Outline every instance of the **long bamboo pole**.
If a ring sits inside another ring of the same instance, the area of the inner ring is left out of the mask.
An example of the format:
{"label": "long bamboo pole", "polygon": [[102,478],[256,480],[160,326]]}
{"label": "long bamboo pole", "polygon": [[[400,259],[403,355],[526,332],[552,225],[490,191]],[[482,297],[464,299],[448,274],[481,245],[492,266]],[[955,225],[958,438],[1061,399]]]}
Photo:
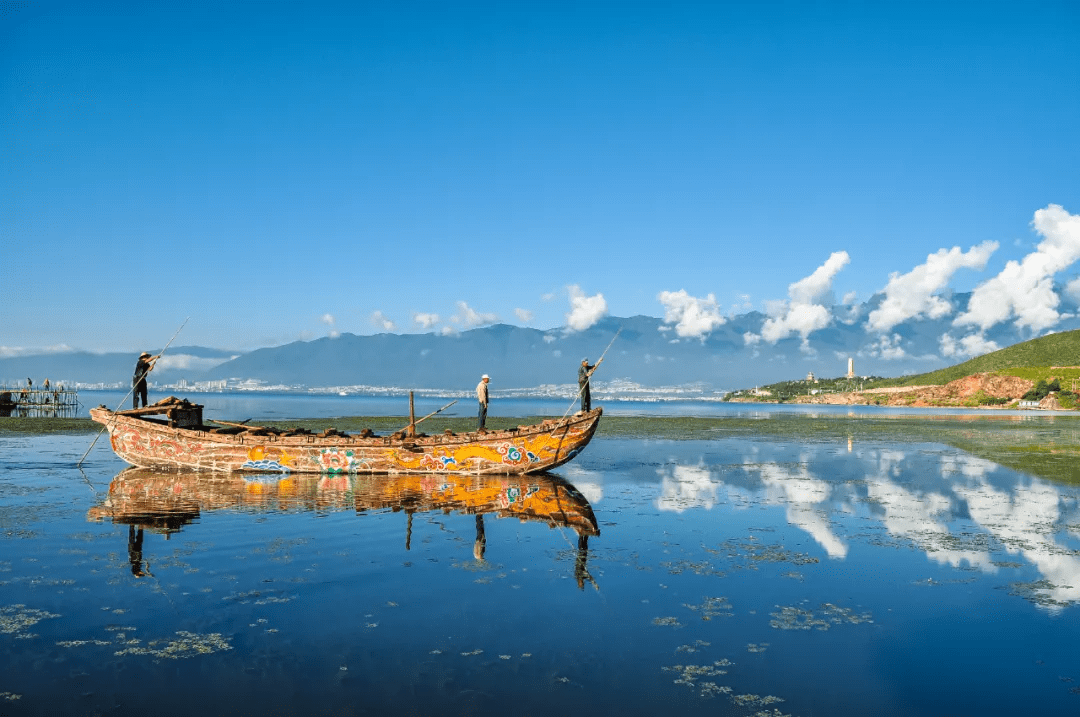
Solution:
{"label": "long bamboo pole", "polygon": [[[115,420],[115,414],[119,411],[121,406],[125,403],[134,390],[135,386],[134,381],[131,388],[113,412],[114,415],[109,424],[104,425],[86,451],[78,461],[75,467],[81,467],[83,462],[102,434]],[[151,357],[154,362],[162,356],[188,322],[191,317],[187,317],[184,321],[161,351],[155,357]]]}
{"label": "long bamboo pole", "polygon": [[[410,425],[401,430],[413,429],[413,433],[415,433],[415,425],[441,412],[458,402],[456,398],[455,400],[417,420],[411,420]],[[412,412],[412,404],[410,404],[410,412]]]}
{"label": "long bamboo pole", "polygon": [[[589,377],[591,380],[591,376],[595,371],[599,364],[604,358],[623,329],[621,325],[620,327],[594,366],[593,372],[590,372]],[[580,398],[581,394],[584,389],[584,385],[582,385],[575,396],[572,400],[568,408],[560,420],[565,419],[572,409],[574,405]]]}

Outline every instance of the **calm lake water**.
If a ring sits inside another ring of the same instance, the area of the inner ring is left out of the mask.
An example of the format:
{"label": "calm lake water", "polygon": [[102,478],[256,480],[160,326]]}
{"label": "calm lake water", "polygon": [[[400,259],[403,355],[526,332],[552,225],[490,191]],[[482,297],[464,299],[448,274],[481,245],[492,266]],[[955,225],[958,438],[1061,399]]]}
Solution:
{"label": "calm lake water", "polygon": [[183,714],[360,714],[531,715],[573,712],[629,715],[1073,715],[1080,712],[1080,489],[1020,473],[943,444],[782,439],[634,440],[601,436],[555,477],[497,480],[424,478],[163,476],[125,469],[102,439],[79,470],[74,467],[92,435],[33,436],[0,431],[0,715]]}

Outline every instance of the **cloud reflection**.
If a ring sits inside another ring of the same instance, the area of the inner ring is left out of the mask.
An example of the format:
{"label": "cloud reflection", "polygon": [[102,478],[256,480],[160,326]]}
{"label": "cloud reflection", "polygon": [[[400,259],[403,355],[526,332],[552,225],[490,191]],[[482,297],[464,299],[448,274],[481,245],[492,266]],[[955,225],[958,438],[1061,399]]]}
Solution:
{"label": "cloud reflection", "polygon": [[924,451],[906,452],[895,448],[838,453],[833,446],[801,446],[797,460],[775,460],[777,448],[752,444],[735,447],[734,465],[739,470],[709,469],[704,457],[689,465],[669,464],[657,469],[662,483],[655,504],[659,510],[681,513],[694,509],[710,510],[722,504],[737,509],[751,505],[784,506],[785,520],[811,537],[833,559],[845,559],[854,533],[843,533],[851,523],[844,517],[875,520],[888,535],[922,551],[930,561],[960,569],[975,569],[989,575],[1014,575],[1002,570],[1005,555],[1022,557],[1042,578],[1030,583],[1013,583],[1011,588],[1051,611],[1080,601],[1080,550],[1069,544],[1078,536],[1076,491],[1003,468],[990,461],[960,453],[928,454]]}

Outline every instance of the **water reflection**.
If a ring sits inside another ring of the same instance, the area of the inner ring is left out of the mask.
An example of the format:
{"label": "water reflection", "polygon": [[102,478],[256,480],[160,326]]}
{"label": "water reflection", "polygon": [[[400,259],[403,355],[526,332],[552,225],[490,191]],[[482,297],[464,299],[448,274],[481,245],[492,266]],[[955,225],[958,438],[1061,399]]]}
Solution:
{"label": "water reflection", "polygon": [[693,463],[667,464],[658,469],[662,485],[654,504],[661,511],[711,510],[725,504],[737,507],[759,505],[783,507],[786,522],[804,532],[833,559],[846,559],[853,541],[866,539],[865,520],[875,524],[892,543],[912,546],[924,553],[927,559],[942,565],[996,574],[1004,566],[1014,567],[1009,557],[1021,558],[1040,573],[1040,581],[1012,584],[1012,591],[1052,611],[1080,602],[1080,512],[1074,489],[1024,475],[977,457],[923,447],[909,450],[895,446],[855,450],[828,445],[798,445],[793,456],[791,446],[748,445],[724,447],[735,452],[726,459],[742,462],[708,465],[705,455]]}
{"label": "water reflection", "polygon": [[355,510],[358,515],[379,512],[406,512],[405,549],[410,551],[413,514],[433,512],[475,514],[476,535],[473,547],[474,560],[484,561],[487,545],[484,515],[544,523],[553,528],[571,528],[578,536],[575,578],[579,587],[596,583],[587,570],[588,538],[601,534],[590,503],[574,485],[555,475],[507,476],[464,476],[437,474],[401,476],[307,475],[280,476],[205,472],[165,473],[134,467],[122,470],[111,482],[106,500],[88,510],[87,519],[128,525],[128,552],[132,575],[139,577],[152,574],[141,556],[145,530],[168,537],[200,518],[202,511],[233,510],[252,512]]}

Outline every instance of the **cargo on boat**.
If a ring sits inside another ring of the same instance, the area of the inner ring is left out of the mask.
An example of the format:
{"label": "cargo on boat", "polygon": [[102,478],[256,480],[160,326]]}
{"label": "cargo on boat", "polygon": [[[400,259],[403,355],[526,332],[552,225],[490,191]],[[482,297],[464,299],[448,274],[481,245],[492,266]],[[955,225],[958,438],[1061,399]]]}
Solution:
{"label": "cargo on boat", "polygon": [[367,430],[353,436],[331,429],[315,434],[303,429],[290,430],[217,421],[210,427],[203,422],[203,406],[170,396],[145,408],[112,412],[103,405],[90,411],[91,418],[107,428],[114,452],[130,465],[161,470],[195,470],[300,473],[359,473],[416,474],[438,472],[473,474],[524,474],[548,471],[573,459],[592,439],[603,411],[601,407],[567,417],[506,429],[427,435],[417,432],[413,421],[407,428],[381,437]]}

